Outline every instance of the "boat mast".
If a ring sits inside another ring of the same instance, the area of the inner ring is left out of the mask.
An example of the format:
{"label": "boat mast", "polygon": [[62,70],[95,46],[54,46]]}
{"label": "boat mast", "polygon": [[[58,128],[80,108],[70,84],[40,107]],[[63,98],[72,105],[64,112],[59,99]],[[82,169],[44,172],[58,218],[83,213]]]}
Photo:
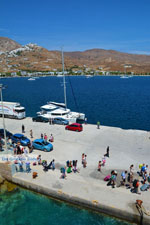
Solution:
{"label": "boat mast", "polygon": [[64,97],[65,109],[67,109],[67,105],[66,92],[66,84],[65,80],[64,67],[64,60],[63,47],[62,49],[62,69],[63,79],[64,93]]}

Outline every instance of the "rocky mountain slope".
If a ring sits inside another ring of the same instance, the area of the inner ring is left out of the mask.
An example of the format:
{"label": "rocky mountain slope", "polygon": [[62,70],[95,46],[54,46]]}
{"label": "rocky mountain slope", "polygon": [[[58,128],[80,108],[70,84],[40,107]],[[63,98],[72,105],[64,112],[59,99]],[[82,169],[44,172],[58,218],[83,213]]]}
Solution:
{"label": "rocky mountain slope", "polygon": [[22,46],[18,43],[6,37],[0,37],[0,52],[4,52],[13,50],[18,48]]}
{"label": "rocky mountain slope", "polygon": [[[46,49],[41,47],[34,44],[30,44],[23,46],[12,40],[7,38],[0,37],[0,72],[14,72],[22,70],[35,71],[52,71],[61,70],[62,66],[61,65],[61,52],[57,51],[49,51]],[[150,56],[146,55],[140,55],[124,53],[112,50],[96,49],[87,50],[82,52],[79,51],[75,52],[64,52],[65,60],[65,69],[69,69],[74,68],[77,70],[85,70],[92,69],[102,71],[100,70],[109,71],[124,71],[124,65],[128,65],[127,72],[132,71],[136,73],[146,73],[150,72]]]}

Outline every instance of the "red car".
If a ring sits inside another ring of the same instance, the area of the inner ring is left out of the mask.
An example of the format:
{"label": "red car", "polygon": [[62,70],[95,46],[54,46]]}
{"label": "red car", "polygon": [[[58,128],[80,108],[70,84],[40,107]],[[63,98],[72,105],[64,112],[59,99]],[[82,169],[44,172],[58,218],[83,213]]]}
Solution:
{"label": "red car", "polygon": [[81,124],[77,123],[73,123],[73,124],[68,125],[64,128],[67,130],[70,130],[79,132],[83,130],[83,126]]}

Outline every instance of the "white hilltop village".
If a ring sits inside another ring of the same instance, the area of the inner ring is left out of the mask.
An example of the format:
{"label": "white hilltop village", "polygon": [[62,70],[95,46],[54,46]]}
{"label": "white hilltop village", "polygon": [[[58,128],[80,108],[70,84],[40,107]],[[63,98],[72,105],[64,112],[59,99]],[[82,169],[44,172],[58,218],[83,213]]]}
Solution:
{"label": "white hilltop village", "polygon": [[16,49],[10,51],[2,52],[1,50],[0,55],[4,54],[8,56],[9,57],[18,57],[18,53],[20,52],[29,51],[33,51],[34,48],[42,48],[36,44],[30,43],[26,45]]}

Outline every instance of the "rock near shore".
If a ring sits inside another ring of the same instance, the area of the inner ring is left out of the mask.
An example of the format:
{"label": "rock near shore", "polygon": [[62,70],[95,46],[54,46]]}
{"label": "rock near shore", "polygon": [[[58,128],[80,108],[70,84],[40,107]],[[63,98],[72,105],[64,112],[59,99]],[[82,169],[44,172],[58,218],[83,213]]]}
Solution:
{"label": "rock near shore", "polygon": [[17,187],[15,187],[17,186],[13,184],[4,179],[1,175],[0,178],[0,194],[4,194],[5,193],[14,191]]}

